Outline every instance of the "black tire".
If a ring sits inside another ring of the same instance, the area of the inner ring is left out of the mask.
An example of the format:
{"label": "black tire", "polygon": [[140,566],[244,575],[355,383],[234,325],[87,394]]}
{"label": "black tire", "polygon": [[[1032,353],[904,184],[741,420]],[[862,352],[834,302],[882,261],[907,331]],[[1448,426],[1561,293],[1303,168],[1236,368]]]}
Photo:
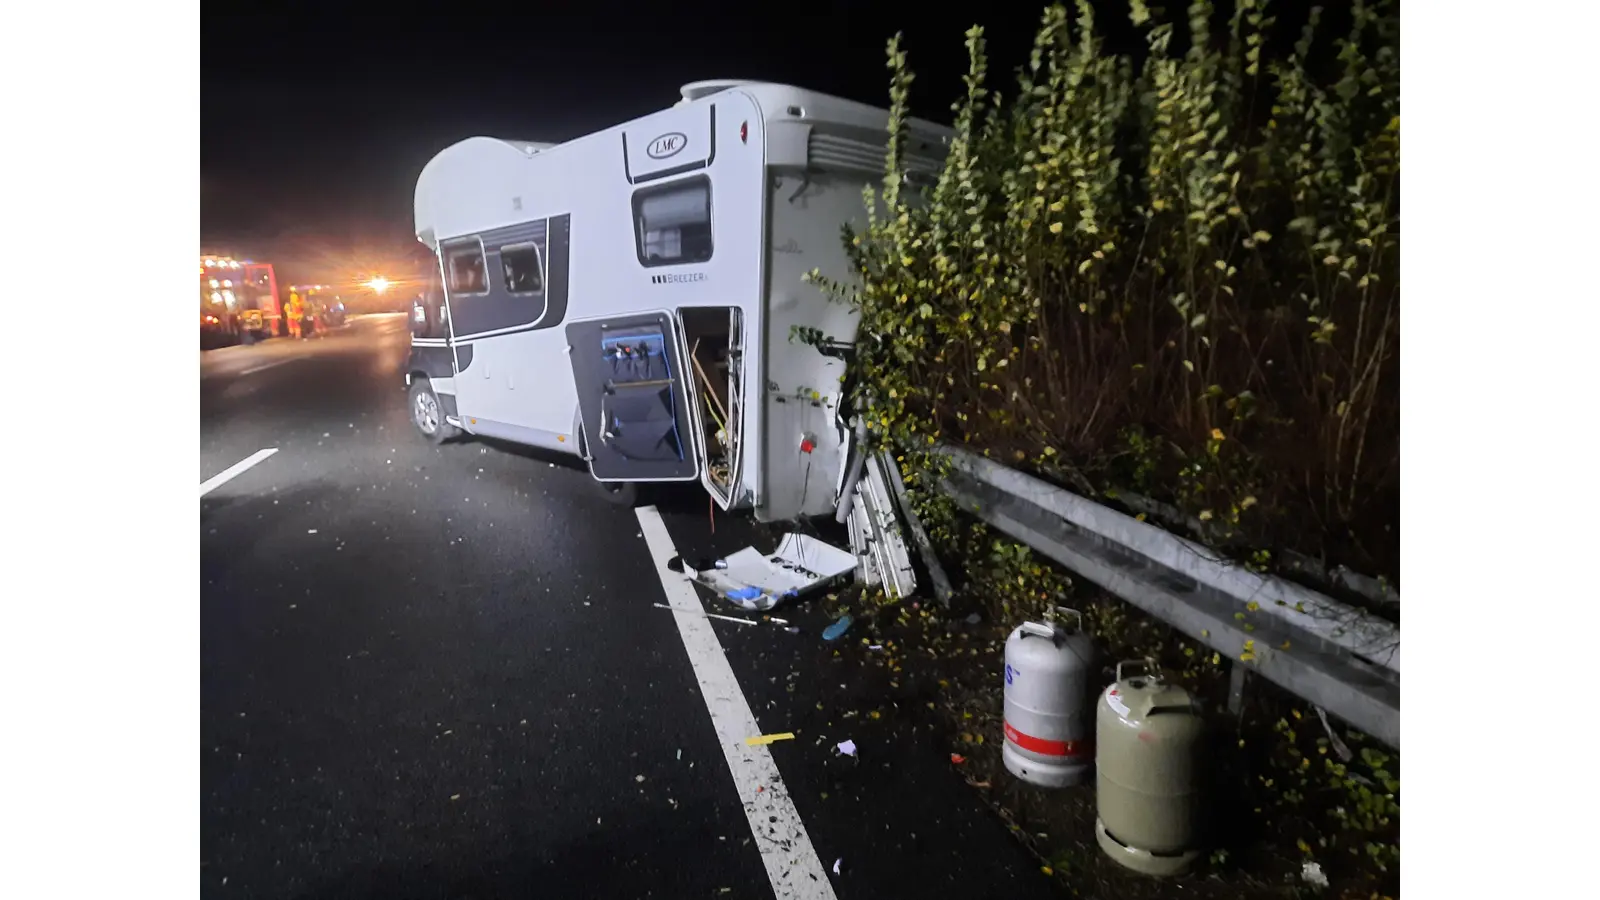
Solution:
{"label": "black tire", "polygon": [[420,377],[414,377],[408,393],[408,412],[414,427],[433,444],[441,444],[459,435],[459,429],[445,421],[442,406],[428,379]]}
{"label": "black tire", "polygon": [[639,494],[639,484],[632,482],[608,482],[596,481],[597,488],[606,501],[615,506],[632,508],[638,504]]}

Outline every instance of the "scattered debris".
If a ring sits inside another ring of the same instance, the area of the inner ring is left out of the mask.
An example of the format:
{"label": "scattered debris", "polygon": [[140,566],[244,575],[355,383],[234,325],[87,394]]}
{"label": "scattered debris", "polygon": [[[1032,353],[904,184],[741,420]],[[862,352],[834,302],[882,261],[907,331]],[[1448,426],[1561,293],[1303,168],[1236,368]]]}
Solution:
{"label": "scattered debris", "polygon": [[641,783],[645,781],[645,776],[641,774],[635,776],[635,781]]}
{"label": "scattered debris", "polygon": [[791,533],[782,538],[776,550],[769,554],[760,553],[752,547],[747,547],[721,560],[686,560],[678,556],[668,562],[669,569],[680,571],[710,588],[726,599],[746,609],[763,612],[772,608],[782,601],[809,591],[849,573],[855,566],[855,557],[811,536]]}
{"label": "scattered debris", "polygon": [[1324,888],[1328,886],[1329,882],[1319,863],[1312,861],[1306,861],[1302,868],[1302,879],[1317,888]]}
{"label": "scattered debris", "polygon": [[717,569],[726,569],[726,562],[722,560],[714,560],[704,557],[694,560],[685,561],[682,556],[674,556],[666,563],[668,570],[682,574],[690,574]]}
{"label": "scattered debris", "polygon": [[847,632],[853,623],[853,618],[847,614],[842,616],[825,629],[822,635],[824,640],[831,641],[836,640]]}
{"label": "scattered debris", "polygon": [[459,800],[461,795],[459,793],[451,795],[450,800],[455,801]]}
{"label": "scattered debris", "polygon": [[678,748],[676,754],[676,760],[681,761],[682,757],[682,752],[681,748]]}
{"label": "scattered debris", "polygon": [[779,741],[792,740],[795,738],[795,734],[791,732],[768,734],[745,738],[746,745],[751,746],[767,745]]}
{"label": "scattered debris", "polygon": [[981,620],[980,614],[976,612],[973,612],[966,617],[964,621],[970,625],[975,625],[980,624]]}
{"label": "scattered debris", "polygon": [[799,627],[786,627],[784,630],[792,634],[799,634],[801,630]]}
{"label": "scattered debris", "polygon": [[318,533],[318,529],[312,528],[313,529],[308,529],[307,534],[311,534],[313,535]]}
{"label": "scattered debris", "polygon": [[743,625],[752,626],[761,624],[757,621],[711,613],[699,612],[692,610],[677,609],[667,604],[656,602],[653,606],[678,612],[737,623]]}
{"label": "scattered debris", "polygon": [[879,651],[883,650],[883,644],[869,644],[868,646],[868,650]]}
{"label": "scattered debris", "polygon": [[853,740],[846,740],[837,744],[837,749],[840,754],[854,757],[858,748]]}
{"label": "scattered debris", "polygon": [[837,875],[841,875],[842,857],[836,859],[832,867],[833,874]]}
{"label": "scattered debris", "polygon": [[960,765],[964,764],[966,762],[966,758],[962,755],[957,753],[950,753],[950,759],[953,764]]}

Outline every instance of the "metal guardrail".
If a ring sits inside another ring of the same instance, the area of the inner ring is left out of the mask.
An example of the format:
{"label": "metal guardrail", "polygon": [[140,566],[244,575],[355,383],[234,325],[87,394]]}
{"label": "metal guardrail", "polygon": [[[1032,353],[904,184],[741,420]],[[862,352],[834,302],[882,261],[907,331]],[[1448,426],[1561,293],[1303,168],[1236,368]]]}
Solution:
{"label": "metal guardrail", "polygon": [[942,485],[961,508],[1151,615],[1234,660],[1235,673],[1253,672],[1393,747],[1399,748],[1399,628],[1281,579],[1252,572],[1198,545],[1057,487],[959,448],[941,447],[956,463]]}

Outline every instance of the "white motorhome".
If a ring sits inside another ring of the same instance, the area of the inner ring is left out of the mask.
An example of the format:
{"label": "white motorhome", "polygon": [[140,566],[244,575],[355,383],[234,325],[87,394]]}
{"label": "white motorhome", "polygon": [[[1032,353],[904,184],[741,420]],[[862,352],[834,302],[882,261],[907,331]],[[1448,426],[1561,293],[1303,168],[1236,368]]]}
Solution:
{"label": "white motorhome", "polygon": [[[790,337],[794,328],[814,329],[845,344],[855,339],[856,314],[803,279],[812,269],[840,281],[855,277],[841,242],[841,225],[865,223],[862,188],[883,179],[887,111],[777,83],[714,81],[686,85],[675,106],[557,146],[476,136],[444,149],[422,171],[415,192],[415,234],[438,255],[440,290],[414,310],[412,351],[407,377],[413,421],[433,441],[462,431],[580,455],[596,479],[621,502],[630,502],[637,482],[700,481],[723,509],[751,509],[760,521],[845,512],[858,476],[879,478],[859,459],[842,392],[847,354],[829,355]],[[911,120],[905,156],[907,176],[935,176],[951,131],[929,121]]]}

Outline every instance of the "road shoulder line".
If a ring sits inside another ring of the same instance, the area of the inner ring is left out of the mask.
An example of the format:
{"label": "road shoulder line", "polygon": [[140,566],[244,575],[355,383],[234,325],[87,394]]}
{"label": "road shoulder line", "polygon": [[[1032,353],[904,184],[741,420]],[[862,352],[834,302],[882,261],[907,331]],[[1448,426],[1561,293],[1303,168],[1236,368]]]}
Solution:
{"label": "road shoulder line", "polygon": [[666,566],[676,551],[661,515],[652,505],[634,510],[688,655],[774,893],[778,899],[835,900],[833,888],[792,801],[767,745],[748,746],[744,740],[761,732],[693,586]]}
{"label": "road shoulder line", "polygon": [[273,447],[260,450],[207,480],[200,485],[200,496],[202,497],[263,461],[277,452],[278,448]]}

